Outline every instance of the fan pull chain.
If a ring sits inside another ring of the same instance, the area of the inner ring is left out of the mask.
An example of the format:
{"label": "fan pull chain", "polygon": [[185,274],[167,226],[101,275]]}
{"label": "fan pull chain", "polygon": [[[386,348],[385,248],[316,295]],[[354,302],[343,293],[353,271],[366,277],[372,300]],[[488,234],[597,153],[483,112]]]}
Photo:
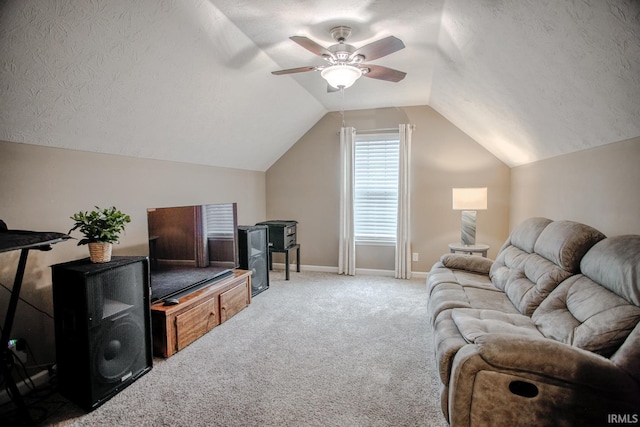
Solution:
{"label": "fan pull chain", "polygon": [[341,97],[341,104],[340,111],[342,119],[342,127],[346,127],[345,121],[344,104],[344,87],[340,87]]}

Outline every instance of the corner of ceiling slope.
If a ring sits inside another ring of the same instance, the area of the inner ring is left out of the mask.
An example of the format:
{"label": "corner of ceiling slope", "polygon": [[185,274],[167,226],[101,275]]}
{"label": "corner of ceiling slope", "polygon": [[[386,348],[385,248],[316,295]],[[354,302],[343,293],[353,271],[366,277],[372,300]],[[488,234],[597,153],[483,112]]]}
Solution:
{"label": "corner of ceiling slope", "polygon": [[593,3],[518,5],[497,8],[485,3],[471,3],[461,0],[448,0],[444,6],[438,44],[439,54],[434,68],[432,89],[429,105],[507,165],[513,167],[640,136],[640,3],[629,0],[605,0]]}

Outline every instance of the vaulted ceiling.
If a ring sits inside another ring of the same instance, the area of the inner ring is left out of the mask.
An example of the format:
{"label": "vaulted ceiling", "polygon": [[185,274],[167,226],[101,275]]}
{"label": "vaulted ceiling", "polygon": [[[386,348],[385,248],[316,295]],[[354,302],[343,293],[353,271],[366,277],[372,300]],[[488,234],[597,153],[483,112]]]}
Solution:
{"label": "vaulted ceiling", "polygon": [[[640,135],[640,2],[633,0],[386,0],[141,0],[133,1],[9,0],[0,2],[0,140],[132,156],[265,171],[328,111],[423,105],[429,105],[511,167]],[[359,47],[392,34],[402,40],[407,48],[372,62],[406,72],[408,77],[398,83],[362,78],[343,92],[327,93],[326,84],[317,71],[276,77],[270,71],[322,63],[321,59],[288,38],[295,35],[307,37],[326,47],[334,43],[328,30],[337,25],[349,25],[353,30],[349,43]]]}

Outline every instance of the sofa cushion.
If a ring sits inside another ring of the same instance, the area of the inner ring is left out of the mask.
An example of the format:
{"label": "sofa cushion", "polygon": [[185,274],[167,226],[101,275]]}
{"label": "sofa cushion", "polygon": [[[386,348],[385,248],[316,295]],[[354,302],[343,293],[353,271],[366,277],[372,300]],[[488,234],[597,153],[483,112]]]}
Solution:
{"label": "sofa cushion", "polygon": [[[487,275],[478,274],[461,270],[452,270],[444,267],[439,263],[432,268],[427,279],[428,303],[428,308],[430,319],[432,323],[443,310],[459,307],[475,307],[470,299],[466,289],[474,288],[489,291],[490,300],[497,298],[502,305],[505,301],[512,306],[512,305],[503,293],[498,291],[492,284]],[[483,298],[473,295],[482,302]],[[479,308],[486,308],[482,304]]]}
{"label": "sofa cushion", "polygon": [[509,239],[510,244],[519,248],[528,253],[533,253],[535,244],[540,235],[549,224],[553,222],[552,220],[542,217],[534,217],[525,220],[512,230]]}
{"label": "sofa cushion", "polygon": [[544,298],[561,282],[573,274],[564,270],[550,261],[535,253],[528,255],[518,268],[513,271],[508,279],[504,290],[512,302],[522,314],[530,316]]}
{"label": "sofa cushion", "polygon": [[504,292],[489,287],[483,288],[471,286],[464,286],[454,283],[442,283],[433,289],[428,300],[428,310],[432,325],[434,321],[443,311],[455,308],[473,308],[480,309],[497,310],[509,313],[519,313]]}
{"label": "sofa cushion", "polygon": [[461,270],[453,270],[453,273],[456,278],[456,282],[462,286],[467,287],[473,287],[493,290],[497,290],[496,289],[491,282],[488,276]]}
{"label": "sofa cushion", "polygon": [[455,283],[442,283],[435,287],[432,291],[427,302],[428,306],[428,311],[431,323],[433,324],[436,319],[443,311],[459,307],[472,308],[471,303],[463,287]]}
{"label": "sofa cushion", "polygon": [[594,228],[584,224],[566,220],[564,221],[555,221],[549,224],[541,233],[534,246],[534,252],[542,256],[567,271],[574,273],[578,272],[582,258],[593,245],[605,238],[605,235]]}
{"label": "sofa cushion", "polygon": [[507,313],[520,314],[516,307],[511,302],[504,292],[494,289],[495,290],[484,289],[473,287],[465,287],[464,290],[468,300],[470,301],[470,308],[490,310],[496,310]]}
{"label": "sofa cushion", "polygon": [[[604,240],[594,247],[587,255],[581,266],[585,275],[598,282],[608,289],[637,306],[639,305],[640,283],[640,235],[627,235],[609,238]],[[640,328],[639,322],[621,346],[611,357],[611,361],[628,372],[640,383]],[[608,260],[602,260],[595,256],[601,251],[609,254],[601,253]],[[611,262],[610,256],[621,258],[616,262]]]}
{"label": "sofa cushion", "polygon": [[512,270],[518,267],[529,253],[515,246],[507,246],[500,251],[490,270],[489,275],[494,286],[500,290],[504,291],[507,282],[512,272]]}
{"label": "sofa cushion", "polygon": [[463,338],[469,343],[474,343],[477,337],[489,333],[512,334],[519,336],[529,336],[542,338],[542,334],[538,331],[530,318],[520,314],[511,314],[493,310],[463,309],[456,308],[452,310],[451,317]]}
{"label": "sofa cushion", "polygon": [[464,254],[459,254],[449,253],[441,256],[440,261],[444,266],[450,269],[454,269],[463,270],[484,275],[488,275],[493,262],[492,260],[483,257]]}
{"label": "sofa cushion", "polygon": [[445,267],[441,262],[436,262],[438,263],[434,264],[428,274],[426,283],[427,287],[428,295],[430,295],[435,287],[443,283],[457,283],[456,280],[457,280],[453,272],[449,269]]}
{"label": "sofa cushion", "polygon": [[569,221],[555,221],[548,224],[541,233],[534,246],[535,253],[527,254],[517,268],[511,272],[504,287],[505,292],[521,313],[530,316],[539,305],[558,284],[579,270],[580,261],[586,252],[594,245],[605,237],[602,233],[591,227],[580,223]]}
{"label": "sofa cushion", "polygon": [[611,356],[610,360],[627,372],[640,384],[640,323],[638,323],[634,329],[615,353]]}
{"label": "sofa cushion", "polygon": [[500,250],[496,259],[490,269],[489,275],[495,287],[499,289],[504,290],[506,284],[512,269],[517,268],[523,261],[527,255],[533,252],[536,241],[541,233],[552,221],[546,218],[534,217],[526,220],[513,229],[509,237]]}
{"label": "sofa cushion", "polygon": [[637,306],[640,306],[640,286],[638,282],[640,278],[640,235],[622,235],[606,239],[594,246],[583,258],[581,262],[581,272],[592,280]]}
{"label": "sofa cushion", "polygon": [[582,258],[581,267],[584,273],[569,278],[557,287],[532,315],[532,319],[544,336],[556,340],[609,357],[620,347],[640,320],[640,309],[638,302],[638,276],[640,272],[640,236],[618,236],[600,241]]}
{"label": "sofa cushion", "polygon": [[579,348],[597,353],[607,357],[611,356],[627,337],[631,331],[640,320],[640,309],[583,275],[578,275],[570,278],[561,284],[540,306],[533,314],[532,319],[544,336]]}
{"label": "sofa cushion", "polygon": [[[432,293],[434,288],[443,283],[452,283],[459,284],[463,286],[471,286],[483,288],[495,289],[487,274],[482,274],[475,271],[462,268],[458,269],[452,266],[461,267],[465,264],[457,261],[446,266],[442,261],[438,261],[430,270],[427,280],[427,287],[429,295]],[[476,256],[467,256],[465,257],[469,258],[469,263],[470,268],[485,269],[489,267],[483,267],[483,263],[477,263],[476,260],[471,260],[471,258],[475,258],[484,260],[490,263],[490,260]],[[448,254],[455,255],[464,256],[459,254]]]}

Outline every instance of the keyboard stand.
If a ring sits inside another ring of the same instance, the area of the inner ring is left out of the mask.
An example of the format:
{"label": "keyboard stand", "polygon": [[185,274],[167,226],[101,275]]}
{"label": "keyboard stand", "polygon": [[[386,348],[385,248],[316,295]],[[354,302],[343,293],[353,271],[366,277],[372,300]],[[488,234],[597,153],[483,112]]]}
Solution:
{"label": "keyboard stand", "polygon": [[0,340],[1,366],[1,372],[11,397],[17,407],[20,418],[28,425],[33,425],[28,409],[20,393],[14,378],[11,374],[13,363],[13,354],[8,348],[18,303],[28,256],[30,249],[47,251],[51,249],[51,245],[70,238],[67,234],[51,232],[37,232],[17,230],[6,230],[0,229],[0,252],[6,252],[14,250],[21,250],[13,286]]}

